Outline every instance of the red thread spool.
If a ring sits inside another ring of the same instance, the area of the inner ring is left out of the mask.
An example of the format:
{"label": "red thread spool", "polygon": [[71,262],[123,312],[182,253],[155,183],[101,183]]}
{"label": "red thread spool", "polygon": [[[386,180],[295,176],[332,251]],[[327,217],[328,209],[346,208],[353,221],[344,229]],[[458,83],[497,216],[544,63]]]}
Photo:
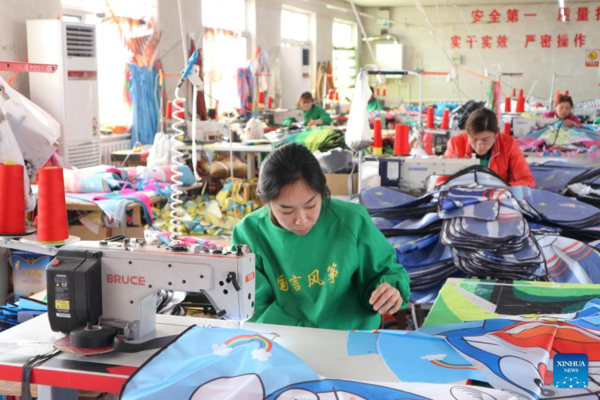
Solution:
{"label": "red thread spool", "polygon": [[268,96],[268,108],[271,109],[272,109],[272,106],[273,100],[272,96]]}
{"label": "red thread spool", "polygon": [[523,97],[523,89],[519,89],[519,97]]}
{"label": "red thread spool", "polygon": [[509,135],[510,137],[511,133],[511,123],[507,123],[509,122],[505,123],[504,124],[503,134]]}
{"label": "red thread spool", "polygon": [[449,112],[450,112],[448,108],[447,107],[444,111],[440,128],[443,129],[449,129]]}
{"label": "red thread spool", "polygon": [[409,155],[410,151],[409,142],[409,126],[402,124],[397,124],[395,128],[394,153],[394,155]]}
{"label": "red thread spool", "polygon": [[330,100],[334,100],[335,92],[333,89],[331,89],[328,94],[328,99]]}
{"label": "red thread spool", "polygon": [[264,105],[265,103],[265,93],[266,92],[263,91],[259,92],[258,104],[260,105]]}
{"label": "red thread spool", "polygon": [[168,101],[166,111],[166,118],[168,119],[172,119],[172,101]]}
{"label": "red thread spool", "polygon": [[0,219],[0,234],[8,235],[25,233],[25,201],[24,178],[24,166],[14,163],[5,163],[0,165],[0,209],[4,215]]}
{"label": "red thread spool", "polygon": [[336,90],[335,95],[335,101],[339,101],[339,94]]}
{"label": "red thread spool", "polygon": [[377,88],[376,89],[375,95],[378,96],[379,96],[380,92],[380,90],[381,89]]}
{"label": "red thread spool", "polygon": [[382,153],[382,122],[380,118],[378,118],[374,120],[374,131],[373,150],[373,154],[377,155],[381,155]]}
{"label": "red thread spool", "polygon": [[525,110],[525,98],[521,96],[518,98],[516,110],[517,113],[523,113]]}
{"label": "red thread spool", "polygon": [[38,230],[37,237],[41,242],[52,243],[61,243],[69,237],[63,175],[63,170],[59,167],[47,167],[41,169],[38,174],[38,183],[39,187],[38,200]]}
{"label": "red thread spool", "polygon": [[512,97],[516,97],[516,88],[513,88]]}
{"label": "red thread spool", "polygon": [[423,133],[422,140],[423,144],[423,148],[428,155],[433,155],[433,134],[431,133]]}
{"label": "red thread spool", "polygon": [[182,109],[180,110],[177,108],[182,107],[183,107],[183,102],[175,100],[174,103],[174,107],[177,109],[173,112],[173,116],[179,118],[184,119],[185,117],[185,111]]}
{"label": "red thread spool", "polygon": [[511,111],[511,99],[510,97],[506,97],[505,100],[505,113],[510,113]]}
{"label": "red thread spool", "polygon": [[385,98],[386,94],[387,91],[385,86],[382,90],[382,94]]}
{"label": "red thread spool", "polygon": [[434,111],[433,107],[428,107],[427,110],[427,127],[429,128],[433,128],[435,127],[434,122]]}

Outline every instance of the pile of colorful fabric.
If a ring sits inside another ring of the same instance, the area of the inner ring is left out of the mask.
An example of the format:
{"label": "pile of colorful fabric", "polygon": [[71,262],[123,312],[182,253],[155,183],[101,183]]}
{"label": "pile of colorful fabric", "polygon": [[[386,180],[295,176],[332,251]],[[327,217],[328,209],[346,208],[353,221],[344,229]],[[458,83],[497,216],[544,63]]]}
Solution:
{"label": "pile of colorful fabric", "polygon": [[337,148],[348,149],[345,143],[344,134],[341,130],[328,127],[319,127],[315,129],[309,129],[303,130],[297,133],[288,134],[284,139],[274,144],[278,147],[289,142],[293,142],[301,144],[308,148],[313,153],[317,150],[324,152]]}
{"label": "pile of colorful fabric", "polygon": [[[188,199],[183,205],[184,213],[179,231],[183,234],[194,235],[206,235],[215,236],[227,234],[231,235],[233,228],[240,219],[259,208],[259,203],[255,200],[245,200],[241,194],[243,184],[249,182],[238,179],[228,179],[220,192],[215,196],[204,195]],[[153,207],[152,211],[154,223],[153,228],[160,231],[167,232],[171,230],[171,205],[167,204],[161,209]]]}
{"label": "pile of colorful fabric", "polygon": [[[437,191],[418,198],[384,187],[366,189],[361,195],[361,203],[368,209],[373,221],[396,249],[398,262],[404,265],[411,277],[412,303],[430,302],[436,295],[448,276],[488,276],[503,279],[544,280],[575,283],[600,283],[600,276],[590,270],[600,259],[600,254],[585,242],[600,240],[600,210],[590,204],[552,192],[526,187],[510,187],[488,172],[472,170],[458,174]],[[480,186],[465,186],[476,181]],[[593,181],[598,177],[586,175]]]}
{"label": "pile of colorful fabric", "polygon": [[4,306],[0,307],[0,332],[13,326],[15,326],[32,318],[47,312],[47,303],[26,297],[20,297],[19,300],[18,305],[10,303],[8,303]]}
{"label": "pile of colorful fabric", "polygon": [[575,156],[582,153],[595,158],[600,144],[600,136],[597,132],[587,129],[575,127],[565,127],[562,120],[538,130],[516,140],[522,152],[538,152],[545,156]]}

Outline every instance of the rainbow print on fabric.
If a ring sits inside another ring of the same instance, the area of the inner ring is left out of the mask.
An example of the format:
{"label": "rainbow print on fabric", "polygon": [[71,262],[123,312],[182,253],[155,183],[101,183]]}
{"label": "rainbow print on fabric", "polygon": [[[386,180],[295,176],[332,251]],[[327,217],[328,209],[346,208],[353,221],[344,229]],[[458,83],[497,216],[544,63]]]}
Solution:
{"label": "rainbow print on fabric", "polygon": [[258,343],[260,349],[264,349],[268,352],[271,350],[272,346],[271,342],[265,338],[257,334],[252,335],[242,335],[234,337],[226,341],[225,343],[228,348],[234,348],[250,343]]}
{"label": "rainbow print on fabric", "polygon": [[476,369],[473,365],[455,364],[449,363],[442,360],[430,360],[432,364],[445,368],[454,369],[459,369],[476,370]]}

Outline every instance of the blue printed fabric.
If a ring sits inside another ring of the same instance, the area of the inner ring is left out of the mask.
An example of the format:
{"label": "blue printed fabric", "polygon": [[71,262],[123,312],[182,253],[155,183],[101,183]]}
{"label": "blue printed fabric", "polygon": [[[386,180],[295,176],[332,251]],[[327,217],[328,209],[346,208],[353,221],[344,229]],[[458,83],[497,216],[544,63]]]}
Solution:
{"label": "blue printed fabric", "polygon": [[548,272],[548,280],[554,282],[592,284],[600,284],[600,253],[591,246],[576,240],[564,237],[552,235],[541,235],[536,237],[546,260]]}
{"label": "blue printed fabric", "polygon": [[535,180],[537,189],[541,189],[557,193],[564,191],[569,183],[574,179],[589,170],[590,168],[578,166],[561,162],[550,162],[542,164],[531,164],[530,169]]}

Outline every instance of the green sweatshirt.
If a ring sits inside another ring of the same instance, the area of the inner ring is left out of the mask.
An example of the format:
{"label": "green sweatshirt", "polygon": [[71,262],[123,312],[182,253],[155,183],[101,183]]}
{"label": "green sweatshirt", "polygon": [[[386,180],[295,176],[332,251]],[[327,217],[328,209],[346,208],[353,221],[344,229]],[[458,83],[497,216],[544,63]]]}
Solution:
{"label": "green sweatshirt", "polygon": [[[309,110],[304,112],[304,125],[309,126],[311,120],[315,120],[320,119],[323,121],[322,125],[329,125],[332,123],[332,119],[329,113],[326,112],[323,108],[316,104],[312,104],[314,105]],[[284,118],[283,126],[289,127],[292,123],[297,122],[295,118]]]}
{"label": "green sweatshirt", "polygon": [[384,111],[385,109],[384,103],[380,100],[375,98],[367,104],[367,112],[376,111]]}
{"label": "green sweatshirt", "polygon": [[363,205],[332,199],[329,208],[324,207],[316,224],[307,235],[300,236],[275,225],[271,219],[269,207],[263,207],[244,218],[235,228],[233,234],[233,244],[248,244],[256,257],[256,281],[255,314],[249,321],[263,323],[348,330],[369,330],[380,328],[381,315],[375,312],[369,302],[371,294],[381,283],[386,282],[400,290],[404,308],[410,298],[409,276],[402,266],[396,262],[396,252],[372,222]]}

